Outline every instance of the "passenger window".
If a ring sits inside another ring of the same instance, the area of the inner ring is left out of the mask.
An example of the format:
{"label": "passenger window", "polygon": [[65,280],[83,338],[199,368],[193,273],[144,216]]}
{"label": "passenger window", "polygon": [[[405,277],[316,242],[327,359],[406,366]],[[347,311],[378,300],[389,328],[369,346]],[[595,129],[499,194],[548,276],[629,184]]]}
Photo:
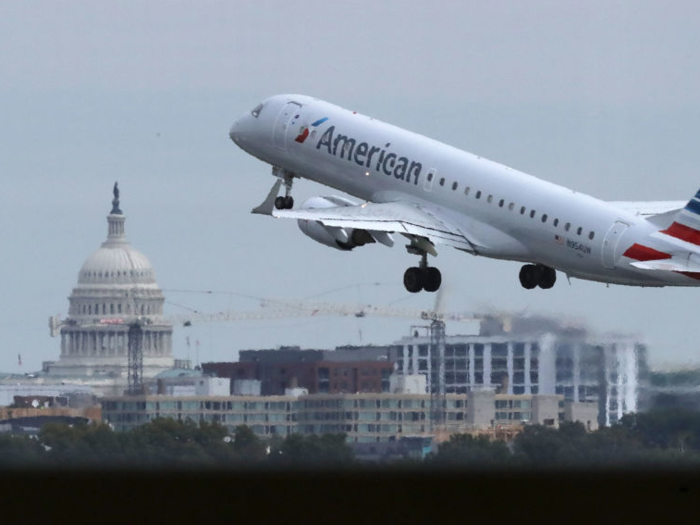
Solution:
{"label": "passenger window", "polygon": [[514,203],[511,202],[508,207],[509,211],[513,211],[514,207]]}
{"label": "passenger window", "polygon": [[493,198],[492,194],[491,196],[490,194],[487,199],[487,202],[490,203],[492,202]]}
{"label": "passenger window", "polygon": [[440,179],[439,184],[442,186],[444,186],[445,180],[445,178],[444,177]]}
{"label": "passenger window", "polygon": [[553,224],[556,228],[557,227],[559,223],[559,219],[557,218],[555,218],[553,222]]}
{"label": "passenger window", "polygon": [[592,240],[594,239],[595,234],[592,230],[589,234],[589,239]]}
{"label": "passenger window", "polygon": [[535,210],[531,210],[530,215],[531,218],[534,218],[536,213],[536,211]]}
{"label": "passenger window", "polygon": [[467,197],[469,195],[470,191],[470,187],[466,187],[464,193]]}
{"label": "passenger window", "polygon": [[456,182],[454,182],[452,186],[452,190],[456,190],[458,186],[458,183]]}
{"label": "passenger window", "polygon": [[526,209],[526,207],[522,206],[520,210],[520,214],[523,215],[525,213]]}
{"label": "passenger window", "polygon": [[544,224],[547,220],[547,216],[548,218],[547,214],[543,214],[543,215],[541,219]]}
{"label": "passenger window", "polygon": [[476,195],[476,199],[480,199],[481,195],[481,191],[477,191]]}
{"label": "passenger window", "polygon": [[565,230],[568,232],[570,229],[570,225],[571,227],[570,223],[567,222],[565,225]]}
{"label": "passenger window", "polygon": [[579,227],[577,230],[577,235],[581,235],[582,231],[582,227]]}
{"label": "passenger window", "polygon": [[504,205],[504,201],[502,198],[499,202],[499,207],[503,207]]}
{"label": "passenger window", "polygon": [[430,181],[432,181],[433,177],[433,173],[431,172],[429,172],[427,176],[427,180]]}

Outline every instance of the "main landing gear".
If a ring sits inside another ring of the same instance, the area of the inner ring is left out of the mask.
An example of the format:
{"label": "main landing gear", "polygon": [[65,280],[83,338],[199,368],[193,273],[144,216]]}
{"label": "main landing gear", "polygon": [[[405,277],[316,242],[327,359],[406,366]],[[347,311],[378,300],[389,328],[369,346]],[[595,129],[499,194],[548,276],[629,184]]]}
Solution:
{"label": "main landing gear", "polygon": [[441,284],[441,273],[436,267],[412,267],[407,269],[404,275],[404,283],[406,290],[412,293],[416,293],[422,290],[429,292],[434,292],[438,290]]}
{"label": "main landing gear", "polygon": [[522,267],[520,271],[519,277],[521,285],[526,289],[533,289],[538,286],[543,289],[549,289],[553,287],[556,281],[556,271],[552,268],[539,264],[527,264]]}
{"label": "main landing gear", "polygon": [[[415,243],[407,246],[407,252],[421,255],[421,260],[419,266],[408,268],[404,274],[404,285],[407,291],[412,293],[416,293],[422,290],[429,292],[435,292],[440,288],[441,282],[441,273],[437,268],[428,266],[427,261],[427,251]],[[435,253],[431,245],[433,253]]]}
{"label": "main landing gear", "polygon": [[294,200],[291,194],[294,176],[291,172],[284,171],[283,179],[285,187],[285,195],[276,197],[274,203],[275,208],[279,210],[286,209],[292,209],[294,204]]}

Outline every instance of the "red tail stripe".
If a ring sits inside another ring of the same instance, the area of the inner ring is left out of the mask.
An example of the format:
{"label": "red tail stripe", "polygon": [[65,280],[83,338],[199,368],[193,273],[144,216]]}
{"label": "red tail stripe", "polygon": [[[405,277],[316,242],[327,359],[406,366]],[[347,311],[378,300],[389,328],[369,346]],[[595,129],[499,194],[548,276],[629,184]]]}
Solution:
{"label": "red tail stripe", "polygon": [[674,222],[667,230],[660,232],[696,245],[700,245],[700,231],[697,230],[676,222]]}
{"label": "red tail stripe", "polygon": [[623,255],[629,258],[640,261],[644,261],[666,259],[671,259],[671,255],[639,244],[635,244],[628,248]]}
{"label": "red tail stripe", "polygon": [[700,280],[700,272],[676,272],[689,277],[698,280]]}

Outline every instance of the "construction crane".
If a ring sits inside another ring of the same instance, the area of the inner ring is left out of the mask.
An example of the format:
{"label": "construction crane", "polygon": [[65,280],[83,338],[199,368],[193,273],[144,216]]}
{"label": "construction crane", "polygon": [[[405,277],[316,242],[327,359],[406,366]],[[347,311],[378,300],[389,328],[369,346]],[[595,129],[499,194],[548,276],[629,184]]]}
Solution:
{"label": "construction crane", "polygon": [[128,395],[138,395],[142,393],[143,387],[143,332],[140,320],[137,318],[130,323],[128,333]]}
{"label": "construction crane", "polygon": [[[189,313],[163,316],[164,320],[174,325],[189,326],[196,323],[221,322],[231,322],[255,320],[264,320],[301,317],[330,316],[353,316],[357,318],[371,317],[400,317],[410,319],[419,319],[427,321],[451,321],[468,323],[480,321],[481,316],[463,313],[445,312],[412,308],[405,308],[357,303],[336,303],[301,300],[275,299],[262,299],[261,308],[248,310],[231,310],[216,312],[203,312],[193,309]],[[56,316],[52,316],[49,320],[50,333],[52,337],[58,336],[62,326],[69,322]],[[130,324],[140,318],[129,315],[111,316],[120,318],[120,324]]]}
{"label": "construction crane", "polygon": [[361,319],[367,316],[380,317],[400,317],[430,321],[428,328],[431,361],[437,361],[437,372],[434,376],[436,380],[430,382],[431,407],[430,414],[431,427],[437,431],[444,427],[446,418],[445,341],[445,320],[461,322],[477,322],[483,317],[463,313],[447,312],[443,310],[444,296],[442,287],[436,295],[433,310],[426,310],[356,303],[337,303],[282,299],[261,299],[261,309],[248,311],[228,311],[216,313],[203,313],[194,311],[189,314],[171,317],[172,321],[188,326],[195,322],[218,322],[297,317],[332,316],[354,316]]}
{"label": "construction crane", "polygon": [[[192,309],[186,314],[163,316],[164,320],[175,325],[190,326],[196,323],[226,322],[324,316],[353,316],[359,319],[367,317],[384,317],[418,319],[430,322],[429,331],[431,356],[437,357],[437,368],[436,381],[431,381],[432,424],[437,425],[444,424],[446,396],[445,373],[445,321],[470,323],[479,322],[482,316],[464,313],[446,312],[442,309],[443,295],[441,288],[436,295],[435,303],[432,310],[375,305],[362,303],[336,303],[294,299],[257,298],[260,302],[260,308],[249,310],[230,310],[218,312],[203,312]],[[137,393],[142,386],[143,376],[142,321],[138,316],[128,315],[119,320],[124,324],[129,324],[128,339],[128,384],[129,392]],[[55,337],[60,333],[60,329],[67,321],[51,316],[50,321],[51,336]],[[188,290],[182,292],[212,294],[217,292]],[[130,294],[131,312],[136,312],[136,306],[133,298]]]}
{"label": "construction crane", "polygon": [[370,316],[375,317],[400,317],[413,319],[467,322],[474,322],[479,320],[478,316],[462,313],[449,313],[412,308],[405,308],[357,303],[341,303],[319,302],[304,300],[270,299],[262,299],[261,308],[256,310],[233,310],[211,313],[206,313],[194,310],[189,313],[166,317],[170,322],[187,325],[197,322],[221,322],[274,319],[279,318],[324,316],[352,316],[359,318]]}
{"label": "construction crane", "polygon": [[446,392],[445,369],[445,323],[439,319],[433,319],[429,327],[430,341],[430,348],[431,362],[433,357],[437,355],[437,363],[438,367],[436,384],[432,385],[431,392],[431,425],[434,430],[438,430],[445,426],[446,420]]}

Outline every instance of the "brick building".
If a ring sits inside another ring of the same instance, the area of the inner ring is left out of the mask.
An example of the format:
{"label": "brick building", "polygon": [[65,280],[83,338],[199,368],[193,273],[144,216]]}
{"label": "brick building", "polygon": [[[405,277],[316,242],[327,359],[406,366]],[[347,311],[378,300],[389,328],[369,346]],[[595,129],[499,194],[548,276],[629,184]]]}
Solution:
{"label": "brick building", "polygon": [[360,347],[356,349],[320,350],[301,350],[297,348],[285,348],[278,350],[240,351],[240,362],[212,363],[203,363],[202,368],[205,375],[230,378],[233,386],[237,380],[256,380],[261,382],[260,394],[265,395],[284,395],[287,388],[306,388],[310,394],[376,393],[389,392],[389,377],[393,372],[393,365],[384,358],[386,347]]}

